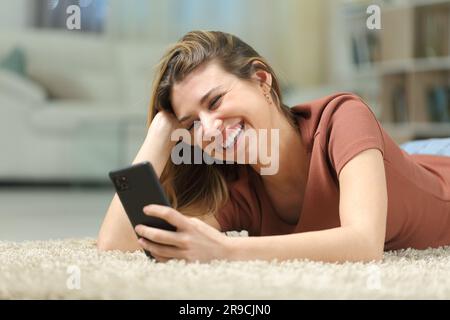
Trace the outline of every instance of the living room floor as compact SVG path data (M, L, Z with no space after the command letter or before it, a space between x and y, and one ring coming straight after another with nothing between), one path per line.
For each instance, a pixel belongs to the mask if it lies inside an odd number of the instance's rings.
M35 188L31 189L25 188L12 188L10 189L0 189L0 230L1 240L13 241L58 239L67 238L96 237L104 216L114 193L112 189L104 188Z
M0 192L0 299L112 299L346 299L450 299L450 247L422 250L411 249L387 252L382 262L330 264L303 260L281 261L218 261L187 264L183 261L174 260L162 265L149 259L140 251L126 253L117 251L99 252L95 245L97 233L113 194L112 189L82 189L78 188L46 189L2 188ZM248 236L237 232L230 236ZM78 280L72 283L76 274Z

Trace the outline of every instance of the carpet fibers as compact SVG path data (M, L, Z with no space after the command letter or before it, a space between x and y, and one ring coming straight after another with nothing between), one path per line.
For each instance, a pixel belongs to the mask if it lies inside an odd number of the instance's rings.
M118 251L97 252L94 238L39 241L11 242L0 241L0 299L450 299L450 247L422 250L411 249L387 252L383 261L378 263L355 263L331 264L299 260L280 262L275 260L270 262L262 261L235 262L215 261L208 263L187 263L173 260L166 263L156 263L150 260L141 252L123 253ZM229 236L246 235L241 233L229 234Z

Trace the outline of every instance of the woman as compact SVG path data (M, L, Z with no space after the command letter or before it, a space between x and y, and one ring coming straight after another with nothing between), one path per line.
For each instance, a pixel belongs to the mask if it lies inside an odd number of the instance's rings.
M264 58L237 37L219 32L194 31L187 34L164 55L154 82L148 122L149 126L147 136L133 163L147 160L152 163L171 201L173 208L152 205L142 208L146 214L162 218L179 228L175 233L140 225L133 230L116 195L113 199L99 234L98 245L100 249L136 250L146 248L160 262L171 258L205 262L215 259L240 260L264 259L269 260L307 259L331 262L382 260L384 250L412 247L420 249L450 244L450 157L426 155L408 155L385 132L368 106L358 97L349 93L340 93L289 108L282 103L280 88L274 72ZM261 171L265 166L259 152L255 162L236 163L230 164L174 164L170 155L176 143L170 133L184 127L193 136L198 134L222 140L222 147L209 152L203 140L196 140L202 151L219 160L229 149L249 155L251 151L243 141L243 133L261 129L274 130L279 133L278 168L274 174L262 175ZM246 229L251 237L227 237L222 231ZM274 141L261 139L258 135L258 148L269 147Z

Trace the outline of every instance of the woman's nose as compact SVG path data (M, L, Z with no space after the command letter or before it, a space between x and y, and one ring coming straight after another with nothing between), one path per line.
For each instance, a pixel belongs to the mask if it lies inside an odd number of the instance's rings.
M220 134L220 132L223 121L210 114L204 113L199 115L203 130L203 134L206 138L210 138Z

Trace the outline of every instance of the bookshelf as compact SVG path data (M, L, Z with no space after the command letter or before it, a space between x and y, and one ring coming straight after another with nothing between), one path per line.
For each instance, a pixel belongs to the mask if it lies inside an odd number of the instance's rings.
M450 0L407 1L403 0L383 1L341 1L338 12L338 19L345 19L339 34L334 33L334 36L343 36L344 51L347 55L347 72L338 80L350 84L355 92L362 96L370 105L383 126L398 144L409 140L439 137L450 137ZM378 4L381 8L382 30L369 30L366 26L367 13L366 9L369 4Z

